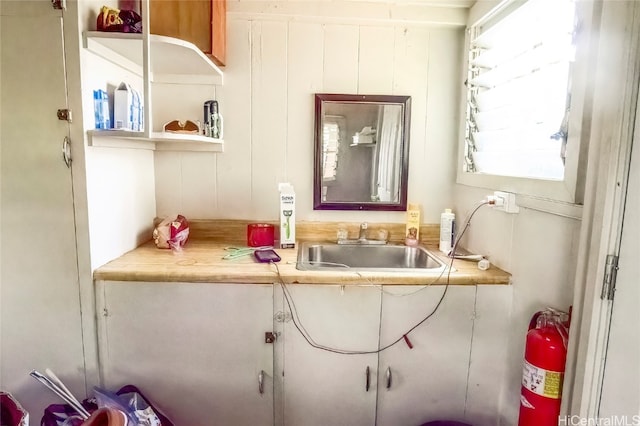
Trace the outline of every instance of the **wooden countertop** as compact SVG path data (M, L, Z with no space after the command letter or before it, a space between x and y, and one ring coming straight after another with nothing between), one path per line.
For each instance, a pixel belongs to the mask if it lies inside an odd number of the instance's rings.
M286 283L334 284L421 285L447 283L447 274L417 273L396 273L333 271L303 271L296 269L297 249L275 249L282 259L276 266L257 262L252 255L230 260L223 260L224 256L230 252L224 250L228 245L213 239L190 239L181 253L174 253L170 250L157 249L151 241L98 268L94 273L94 280L117 281L226 283L278 283L280 278ZM453 264L455 271L450 274L448 283L456 285L495 284L510 284L510 274L492 265L490 269L482 271L477 268L477 262L459 260L455 260ZM432 252L448 264L450 260L438 253L434 245L424 244Z

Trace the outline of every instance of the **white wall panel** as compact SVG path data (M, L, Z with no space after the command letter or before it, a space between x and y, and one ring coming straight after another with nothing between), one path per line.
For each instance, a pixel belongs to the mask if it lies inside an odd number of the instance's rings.
M157 217L164 217L176 213L180 213L190 218L189 212L182 212L182 181L181 177L182 171L182 164L180 152L161 151L155 153L154 158L156 194L156 213ZM198 188L202 191L201 187Z
M244 216L249 219L274 219L278 218L279 196L277 184L285 181L287 165L286 147L287 143L287 24L282 22L257 21L252 23L251 104L252 109L251 132L251 208Z
M358 93L363 94L380 94L387 95L393 93L395 48L395 32L393 27L374 27L360 26L360 33L358 75Z
M287 86L287 171L286 179L294 183L297 198L296 213L297 217L310 220L313 215L313 171L312 167L314 156L314 94L323 91L323 58L324 34L324 26L317 24L290 22L288 31Z
M456 160L458 131L459 91L463 82L461 72L464 30L431 30L429 41L429 58L426 138L425 143L427 147L424 160L419 166L430 171L425 180L420 182L428 193L429 201L424 207L426 217L433 218L439 218L440 213L446 208L450 208L453 200L453 190L456 173Z
M329 93L359 93L358 76L359 47L360 35L358 26L340 25L324 25L324 32L323 69L323 91Z
M408 200L411 204L417 202L422 204L424 218L431 223L439 221L439 216L427 216L426 213L432 209L430 205L434 201L429 195L431 191L430 180L438 171L423 166L429 154L429 142L426 138L427 101L428 97L429 49L430 31L422 28L416 28L396 27L395 33L394 77L393 95L411 95L411 130L409 136L409 173Z
M217 188L217 209L211 217L216 218L246 218L251 208L251 131L252 111L259 111L259 107L251 105L251 49L251 23L247 21L236 21L232 20L227 22L227 63L225 69L224 86L219 88L219 99L224 121L225 152L216 156L217 168L216 184ZM162 191L161 187L156 191Z
M162 170L162 173L156 173L155 178L156 188L162 188L156 201L156 215L161 218L181 214L190 219L194 219L206 217L212 217L215 213L217 205L216 166L216 154L207 152L186 152L156 151L154 157L155 170Z
M156 203L154 189L154 165L153 152L148 150L103 148L88 147L86 153L88 203L92 270L147 241L151 238L153 219L156 213Z
M188 218L194 218L210 217L211 214L216 211L217 204L216 179L216 154L212 153L190 152L186 152L180 154L181 165L182 203L181 208L177 213L183 214ZM202 188L206 189L204 192Z

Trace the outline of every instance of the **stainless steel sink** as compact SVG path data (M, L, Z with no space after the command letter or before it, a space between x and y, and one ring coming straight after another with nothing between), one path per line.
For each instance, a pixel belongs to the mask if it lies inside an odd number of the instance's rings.
M361 271L413 272L440 272L448 266L423 247L412 247L400 245L341 245L330 243L307 243L302 243L298 251L298 256L296 268L300 270L331 271L350 269Z

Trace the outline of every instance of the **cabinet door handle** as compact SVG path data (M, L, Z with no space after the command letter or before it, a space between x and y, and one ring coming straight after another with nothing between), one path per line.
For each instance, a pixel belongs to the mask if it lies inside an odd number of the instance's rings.
M62 154L63 160L66 166L69 168L71 167L71 163L72 159L71 156L70 139L66 136L63 141L62 150Z
M391 388L392 382L392 373L390 367L388 367L386 371L386 388L389 389Z
M262 394L264 393L264 370L261 370L258 376L258 385L259 393Z
M371 367L367 366L365 371L366 383L365 389L367 393L368 392L370 388L370 368Z

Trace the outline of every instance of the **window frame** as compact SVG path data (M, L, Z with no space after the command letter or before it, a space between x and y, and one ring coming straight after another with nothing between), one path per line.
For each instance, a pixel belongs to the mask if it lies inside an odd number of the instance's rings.
M464 171L465 152L466 112L468 93L464 85L462 88L456 182L463 185L504 191L532 197L573 204L583 204L585 176L588 153L588 142L590 134L592 97L589 89L593 76L590 70L595 68L588 65L595 63L597 52L589 47L595 44L593 38L598 36L594 31L594 5L590 2L582 2L578 1L576 5L577 22L576 55L571 74L571 105L568 126L568 134L564 180L553 180L507 176ZM482 24L499 15L513 10L526 2L517 0L477 2L470 10L468 24L465 35L463 66L463 81L467 79L469 54L471 44L470 33L471 27Z

